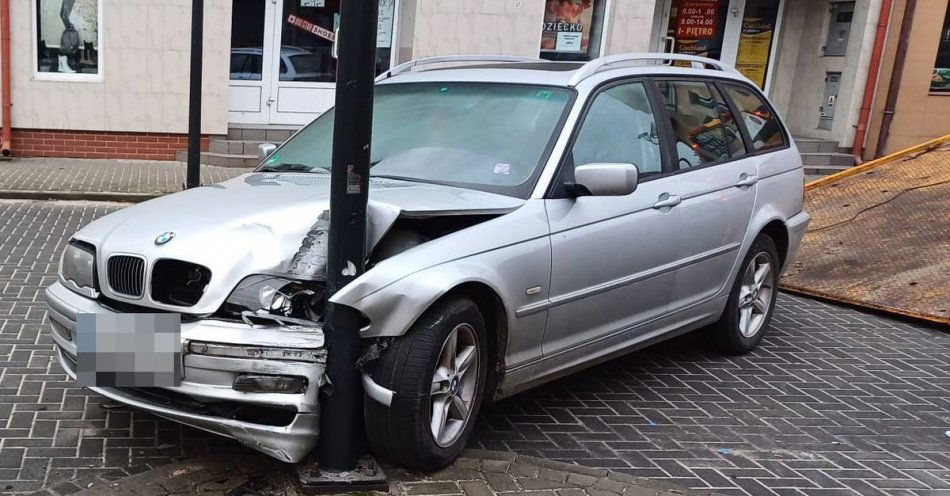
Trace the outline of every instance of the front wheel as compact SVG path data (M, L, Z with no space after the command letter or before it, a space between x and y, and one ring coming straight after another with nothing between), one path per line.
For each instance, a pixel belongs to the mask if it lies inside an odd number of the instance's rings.
M712 336L719 349L730 354L744 354L752 351L761 340L770 322L777 296L780 267L778 254L774 242L769 236L761 234L754 241L743 262L728 299L727 306L720 320L709 328Z
M380 357L373 374L374 381L396 392L391 405L387 407L365 397L365 417L369 441L376 455L405 468L425 470L436 470L447 465L460 455L471 436L483 393L488 367L485 322L476 304L468 298L457 298L440 303L428 311L406 335L395 339Z

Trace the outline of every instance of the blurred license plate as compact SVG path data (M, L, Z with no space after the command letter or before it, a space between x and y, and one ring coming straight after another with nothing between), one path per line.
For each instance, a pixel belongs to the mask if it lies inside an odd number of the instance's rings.
M182 377L181 342L180 336L181 324L180 314L168 313L152 314L81 313L77 317L76 332L77 356L77 381L82 386L117 387L175 387L180 385Z

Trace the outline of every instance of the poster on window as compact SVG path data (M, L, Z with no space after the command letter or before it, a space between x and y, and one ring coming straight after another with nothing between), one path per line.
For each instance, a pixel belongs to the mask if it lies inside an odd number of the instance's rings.
M36 34L37 38L37 72L46 73L79 74L98 74L99 26L99 0L36 0L37 16Z
M717 33L720 3L718 0L682 0L679 5L677 16L676 38L684 40L703 40L715 38Z
M774 27L769 19L757 18L744 18L742 25L736 63L736 67L741 73L754 82L760 87L764 87L770 54Z
M593 0L546 0L544 18L542 28L541 51L559 53L587 53L590 43L591 27L593 20Z
M377 30L377 48L391 48L395 11L395 0L379 0Z

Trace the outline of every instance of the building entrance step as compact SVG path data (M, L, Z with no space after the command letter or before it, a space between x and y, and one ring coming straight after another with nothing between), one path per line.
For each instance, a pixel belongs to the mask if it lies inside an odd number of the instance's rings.
M260 161L256 154L240 154L224 153L208 151L209 152L201 152L200 157L200 163L204 165L209 165L232 168L252 168L257 166ZM181 150L176 152L176 160L183 162L187 161L187 150Z
M200 164L227 167L251 168L258 165L259 161L257 154L259 145L263 143L271 143L280 145L296 132L300 128L293 126L273 126L231 125L226 136L214 136L210 139L208 151L201 152ZM184 149L176 152L176 160L187 161L187 153Z
M838 142L811 138L795 138L795 141L801 153L837 153L842 151L839 146Z

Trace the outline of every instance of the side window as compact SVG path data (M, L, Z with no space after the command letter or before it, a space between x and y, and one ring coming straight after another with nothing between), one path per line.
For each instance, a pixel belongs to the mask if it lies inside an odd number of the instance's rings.
M657 81L658 88L664 99L664 103L671 122L677 155L677 168L684 169L717 162L744 154L744 148L731 114L727 112L724 117L720 116L720 109L729 110L721 99L716 97L706 83L699 81ZM733 127L730 131L730 120Z
M662 173L662 162L655 118L643 83L638 82L611 87L597 95L590 108L572 150L574 165L581 165L593 163L630 163L636 165L642 178Z
M725 85L725 90L728 96L733 102L739 113L739 119L747 129L753 149L757 151L766 149L786 146L785 138L778 120L764 100L754 91L746 87L731 85Z
M746 154L745 146L739 126L733 114L731 109L717 88L713 85L708 85L713 93L716 100L716 105L725 135L731 158L739 157Z

